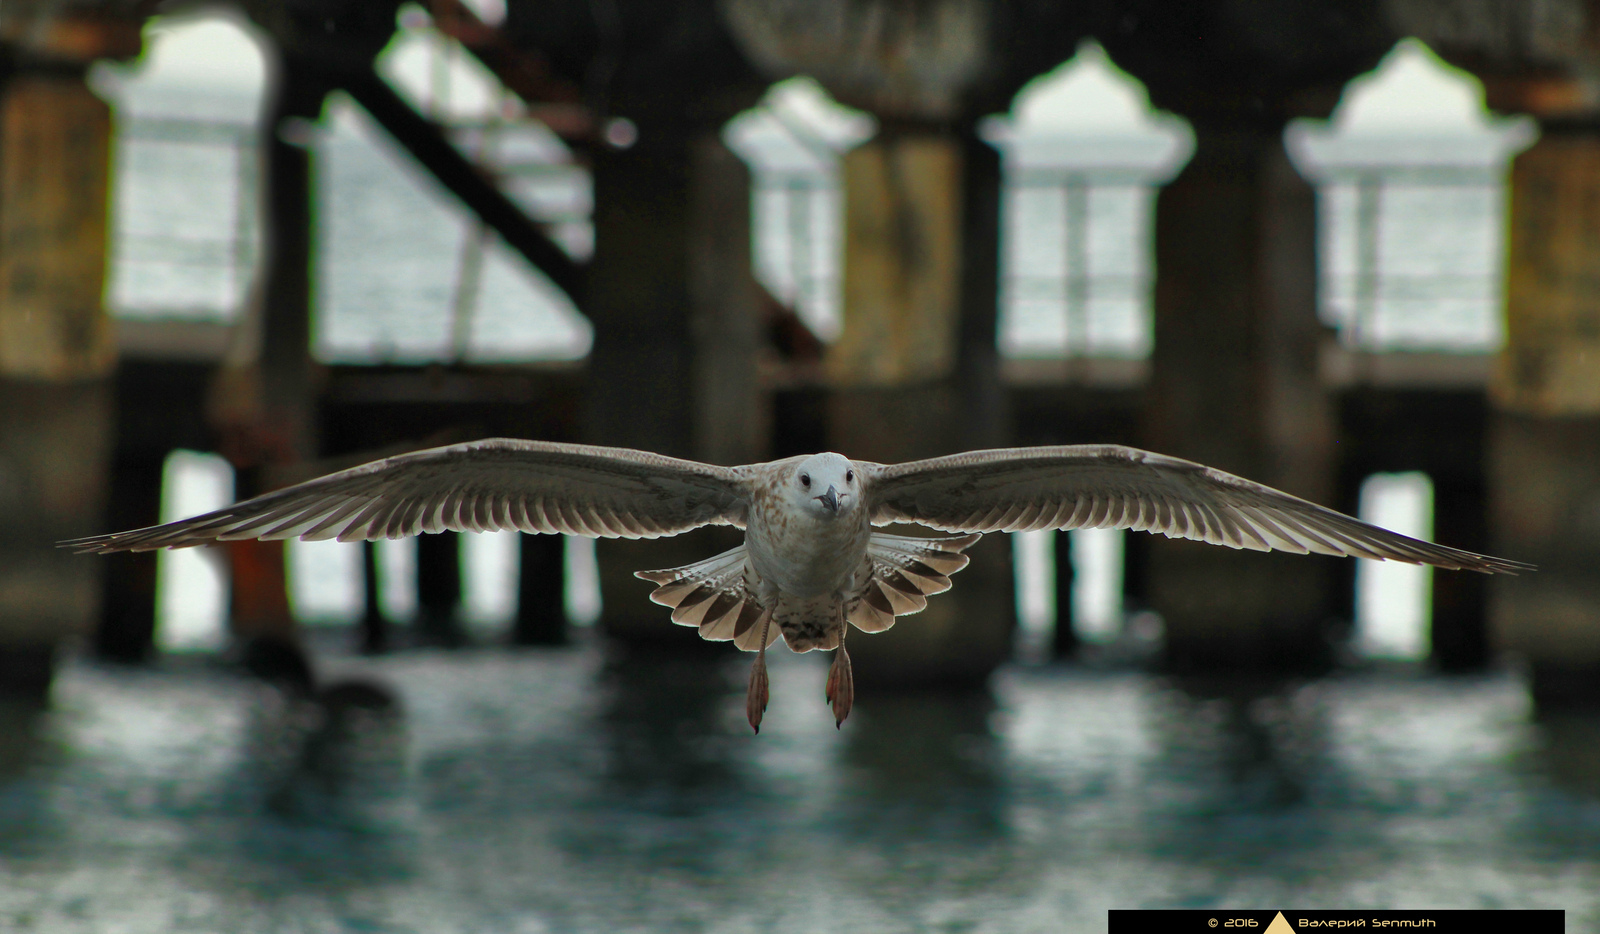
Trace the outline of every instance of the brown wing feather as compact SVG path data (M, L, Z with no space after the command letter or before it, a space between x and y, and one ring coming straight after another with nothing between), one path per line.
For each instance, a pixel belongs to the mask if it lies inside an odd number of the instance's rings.
M241 539L353 540L403 537L426 531L511 530L604 537L655 538L714 523L743 527L747 513L746 485L740 469L720 467L633 450L537 441L490 439L390 457L280 490L210 513L160 526L91 537L60 543L79 552L139 551Z
M746 577L746 546L741 546L694 564L676 568L635 572L635 577L658 584L650 596L652 602L673 608L672 621L680 625L697 627L702 638L711 641L733 641L743 651L757 651L760 647L760 633L751 630L764 609ZM767 645L771 645L782 633L778 625L768 627Z
M1534 569L1529 565L1412 539L1265 486L1189 461L1115 445L1085 445L979 451L895 465L859 464L874 525L912 522L951 532L1008 532L1055 528L1131 528L1238 548L1367 557L1489 573L1511 573Z
M874 532L867 546L872 568L871 574L861 593L846 606L847 620L865 632L881 632L893 626L897 616L920 612L927 606L927 597L948 591L951 586L950 576L965 567L970 559L962 552L982 538L977 534L928 538L915 538Z

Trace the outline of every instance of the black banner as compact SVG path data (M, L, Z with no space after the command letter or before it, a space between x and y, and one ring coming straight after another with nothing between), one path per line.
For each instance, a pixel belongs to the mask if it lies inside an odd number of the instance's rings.
M1382 932L1457 934L1477 934L1483 932L1526 934L1565 934L1565 912L1561 910L1242 910L1218 910L1112 910L1108 912L1108 934L1240 934L1326 934L1330 932Z

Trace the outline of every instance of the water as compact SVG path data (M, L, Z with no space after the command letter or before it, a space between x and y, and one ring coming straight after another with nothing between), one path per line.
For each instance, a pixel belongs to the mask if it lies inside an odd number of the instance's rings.
M345 758L342 785L295 763L316 716L221 668L191 662L135 671L69 662L47 711L5 710L0 749L0 929L55 932L1042 931L1102 930L1107 907L1565 907L1573 932L1600 928L1600 719L1534 720L1516 677L1422 678L1398 669L1253 688L1179 684L1141 673L1059 668L1006 668L982 694L864 695L843 730L835 731L822 703L823 658L775 656L772 708L758 738L742 722L743 656L615 656L591 645L558 650L418 652L375 659L323 656L329 679L364 677L392 687L405 713L401 730L370 729Z

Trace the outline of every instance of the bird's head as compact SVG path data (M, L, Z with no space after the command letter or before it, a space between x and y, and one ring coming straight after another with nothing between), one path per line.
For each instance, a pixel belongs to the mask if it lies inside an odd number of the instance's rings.
M835 518L851 513L859 504L860 481L853 464L847 457L834 453L821 453L810 456L799 462L790 475L786 492L811 514L820 518Z

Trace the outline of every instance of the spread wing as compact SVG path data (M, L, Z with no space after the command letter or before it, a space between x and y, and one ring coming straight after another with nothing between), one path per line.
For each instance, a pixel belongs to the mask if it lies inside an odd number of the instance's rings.
M1116 445L1085 445L979 451L889 466L863 464L867 503L874 525L909 521L952 532L979 532L1093 528L1129 529L1259 551L1279 550L1392 560L1489 573L1513 573L1533 569L1531 565L1477 554L1409 538L1262 485L1192 462Z
M63 542L61 546L84 552L139 551L238 539L368 540L405 537L423 532L516 530L597 537L650 538L672 535L710 523L743 527L748 503L737 470L632 450L538 441L490 439L394 456L282 489L214 512L160 526Z

